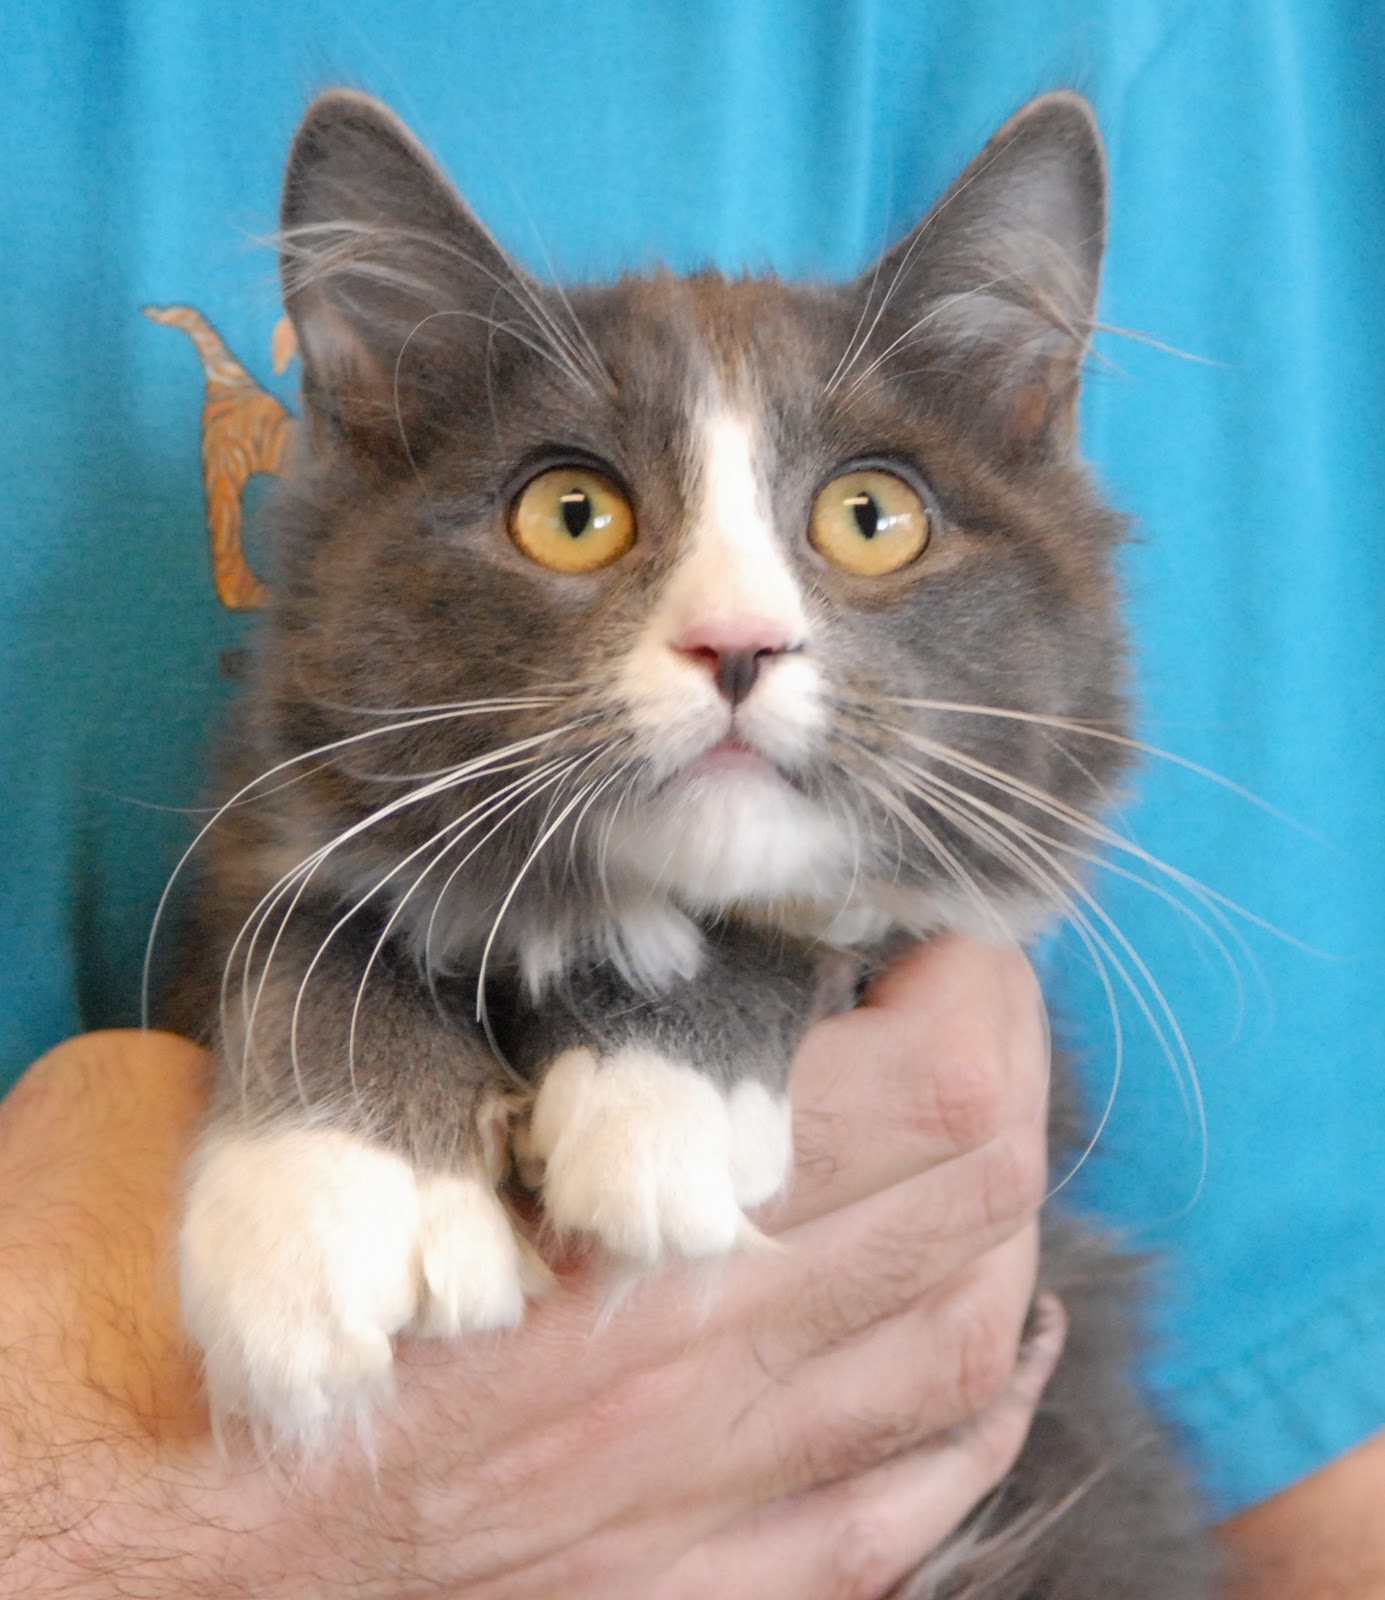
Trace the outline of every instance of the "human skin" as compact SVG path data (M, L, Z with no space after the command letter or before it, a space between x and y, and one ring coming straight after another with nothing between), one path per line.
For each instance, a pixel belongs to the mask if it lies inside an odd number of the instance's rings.
M1010 1467L1062 1342L1062 1310L1045 1304L1039 1334L1020 1344L1035 1274L1035 1215L1045 1183L1046 1033L1033 976L1020 957L945 939L884 976L862 1007L813 1029L794 1071L797 1172L788 1198L760 1219L782 1248L652 1275L612 1307L607 1283L591 1263L569 1263L517 1331L454 1342L401 1341L396 1398L377 1419L371 1453L349 1438L318 1462L262 1461L240 1436L216 1448L192 1357L179 1335L172 1271L178 1168L206 1095L207 1061L193 1046L167 1035L102 1034L71 1041L35 1066L0 1109L0 1550L0 1594L30 1597L429 1597L718 1600L874 1600L945 1536Z
M1289 1489L1233 1519L1222 1529L1229 1557L1228 1586L1229 1600L1385 1600L1385 1435L1378 1434Z
M1032 1160L1042 1148L1043 1047L1035 989L1022 963L960 942L941 942L887 977L861 1012L820 1025L801 1054L794 1085L800 1159L791 1201L771 1223L788 1247L779 1259L729 1263L716 1293L675 1271L646 1286L600 1327L598 1285L584 1272L568 1273L518 1334L457 1347L416 1343L401 1350L400 1417L379 1438L375 1476L357 1452L332 1470L294 1471L214 1449L193 1363L178 1336L170 1267L176 1171L205 1094L206 1060L190 1045L165 1035L109 1034L74 1040L38 1064L0 1110L0 1593L7 1597L386 1596L582 1595L677 1600L880 1595L1009 1467L1058 1342L1052 1336L1014 1370L1019 1308L1032 1276ZM1380 1436L1224 1527L1231 1600L1385 1600L1385 1438ZM969 1416L949 1437L908 1448L915 1438ZM944 1220L929 1233L917 1223L940 1204Z

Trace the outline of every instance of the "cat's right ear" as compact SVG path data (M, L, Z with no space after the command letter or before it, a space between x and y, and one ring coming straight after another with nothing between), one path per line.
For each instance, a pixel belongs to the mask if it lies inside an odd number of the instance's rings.
M285 306L293 323L304 365L304 403L316 442L366 460L422 459L444 417L469 353L484 359L489 329L508 318L530 319L537 289L474 216L444 174L403 123L382 104L361 93L338 89L320 96L308 110L290 149L281 210L281 277Z

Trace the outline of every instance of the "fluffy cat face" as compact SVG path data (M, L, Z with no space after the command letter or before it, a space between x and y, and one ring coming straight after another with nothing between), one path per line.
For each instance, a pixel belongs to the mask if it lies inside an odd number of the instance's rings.
M504 255L404 129L375 104L341 93L319 101L293 148L285 197L285 291L304 357L312 449L286 503L279 600L257 700L260 735L277 757L351 738L279 803L308 849L358 828L334 864L353 886L410 863L388 889L397 902L426 870L413 912L455 947L489 928L503 903L518 934L558 917L569 885L619 900L664 890L695 912L746 902L874 905L914 928L998 918L1013 932L1065 897L1043 839L1070 840L1121 770L1120 745L1085 733L1123 726L1123 659L1110 564L1119 529L1074 457L1075 392L1094 312L1104 220L1104 167L1090 113L1069 95L1039 100L1004 127L924 222L857 283L838 287L662 274L564 293L536 283Z

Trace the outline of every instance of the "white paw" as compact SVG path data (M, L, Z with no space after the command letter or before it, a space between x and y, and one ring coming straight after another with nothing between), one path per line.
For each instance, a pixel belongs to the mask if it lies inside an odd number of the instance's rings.
M179 1246L183 1313L188 1332L201 1348L214 1412L247 1416L275 1437L312 1443L337 1416L357 1410L390 1383L392 1336L417 1320L428 1332L502 1326L519 1320L523 1297L517 1244L498 1200L477 1178L419 1176L404 1159L338 1129L301 1129L210 1139L193 1163Z
M549 1068L535 1102L526 1139L527 1153L544 1164L543 1195L548 1218L561 1230L594 1234L613 1253L640 1261L654 1261L668 1255L702 1256L725 1252L753 1233L742 1212L779 1191L789 1174L792 1152L788 1103L757 1084L741 1083L728 1095L702 1073L646 1049L628 1047L602 1059L586 1048L566 1051Z
M473 1176L436 1175L420 1178L421 1221L417 1254L423 1293L411 1325L414 1331L431 1336L449 1336L468 1330L512 1326L522 1320L525 1273L511 1221L487 1181Z
M793 1166L793 1144L790 1105L786 1096L775 1094L758 1081L746 1080L734 1086L726 1100L731 1132L731 1176L737 1199L743 1207L755 1207L769 1200L783 1189Z

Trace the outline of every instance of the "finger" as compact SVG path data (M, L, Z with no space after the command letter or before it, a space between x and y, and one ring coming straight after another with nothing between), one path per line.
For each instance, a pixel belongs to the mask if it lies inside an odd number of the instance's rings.
M787 1371L797 1362L826 1351L906 1309L990 1249L1017 1233L1037 1215L1048 1182L1043 1138L1032 1129L1007 1132L981 1148L781 1235L782 1250L740 1260L726 1276L723 1300L729 1324L749 1323L762 1359L772 1371Z
M906 1309L985 1251L1017 1232L1036 1212L1048 1180L1042 1136L1025 1129L1005 1134L978 1150L780 1235L776 1248L705 1264L682 1264L634 1282L614 1305L609 1284L598 1269L568 1275L528 1308L523 1329L469 1340L465 1367L472 1382L513 1386L513 1405L488 1420L498 1438L620 1388L635 1374L706 1362L729 1342L739 1387L728 1389L720 1376L713 1404L733 1412L749 1400L760 1367L745 1376L747 1346L757 1362L780 1374ZM456 1369L452 1346L406 1340L399 1351L400 1368L416 1374L410 1401L425 1411L446 1402ZM547 1379L555 1370L565 1373L565 1384L556 1389Z
M852 1478L748 1513L689 1553L654 1591L654 1600L696 1600L708 1594L739 1600L879 1600L928 1560L1009 1471L1022 1448L1040 1397L1061 1353L1066 1321L1058 1301L1046 1296L1039 1304L1036 1325L1004 1394L967 1426Z
M787 1491L809 1488L862 1471L942 1433L966 1424L996 1402L1013 1379L1037 1275L1038 1233L1036 1224L992 1251L942 1289L842 1347L802 1364L786 1381L766 1373L761 1390L737 1423L731 1454L751 1463L756 1452L735 1448L738 1440L757 1435L777 1453L781 1487Z
M933 1346L929 1295L939 1284L965 1295L965 1284L949 1283L959 1269L975 1267L987 1244L972 1214L986 1183L958 1171L967 1163L994 1159L992 1147L801 1230L801 1246L767 1258L729 1262L723 1288L701 1326L680 1273L640 1284L595 1337L588 1302L570 1303L568 1284L533 1309L522 1330L469 1340L463 1359L445 1345L401 1350L402 1398L409 1413L457 1415L469 1454L486 1459L489 1478L534 1511L527 1525L535 1549L573 1541L614 1520L634 1515L671 1458L680 1462L689 1505L748 1507L791 1483L802 1488L900 1447L869 1421L914 1409L938 1427L961 1420L1005 1354L979 1348L1003 1319L958 1305ZM804 1365L908 1311L914 1325L887 1332L882 1353L863 1357L883 1379L878 1393L847 1394L855 1419L831 1390L853 1361L822 1375L796 1412L792 1398ZM579 1432L584 1495L573 1496L544 1468L553 1455L568 1455ZM1020 1265L1002 1259L997 1269L1013 1273L1016 1324L1033 1281L1031 1244ZM927 1394L930 1362L945 1369L952 1351L966 1371L961 1378L938 1377L939 1401ZM470 1415L463 1396L504 1391L507 1404ZM993 1244L1013 1234L1021 1224L1008 1220L995 1224ZM780 1386L785 1416L764 1416Z
M761 1222L775 1232L845 1204L977 1147L1018 1122L1037 1128L1043 1123L1048 1073L1048 1040L1045 1013L1032 969L1020 954L957 938L941 938L917 950L876 981L859 1009L826 1019L810 1031L798 1056L792 1082L796 1154L796 1173L786 1198L764 1212Z

